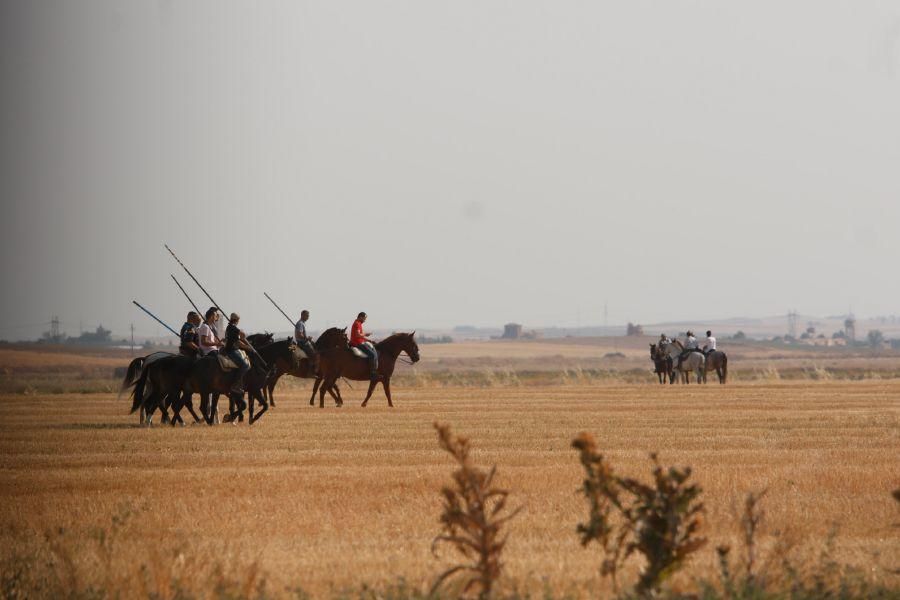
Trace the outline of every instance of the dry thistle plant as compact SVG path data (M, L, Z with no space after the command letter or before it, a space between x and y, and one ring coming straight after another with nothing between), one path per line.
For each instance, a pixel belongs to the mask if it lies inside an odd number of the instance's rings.
M582 547L594 542L601 546L604 558L601 567L601 575L610 576L616 589L618 588L616 576L623 548L623 538L628 534L627 529L622 528L614 538L615 529L612 518L613 508L621 510L622 506L619 497L619 490L611 466L597 450L594 438L589 434L583 432L576 437L571 446L579 451L580 460L585 471L585 477L581 490L589 504L589 517L587 523L578 524L577 531L581 539Z
M757 493L749 492L746 496L744 506L744 512L740 520L745 553L746 580L751 584L755 578L754 569L757 557L757 546L756 541L764 515L760 502L769 490L765 489Z
M758 583L755 569L758 557L757 540L764 515L760 502L769 490L765 489L758 493L748 492L745 498L743 512L740 517L739 521L743 544L745 576L741 589L754 589ZM732 573L729 559L730 545L721 545L716 548L722 585L729 597L735 595L735 580Z
M596 540L605 555L601 573L614 576L619 566L637 551L646 561L635 589L639 595L649 595L659 590L663 583L683 565L688 556L705 545L706 539L697 535L702 524L703 504L697 501L702 490L697 484L687 484L691 474L691 468L661 467L656 454L652 454L654 485L647 485L635 479L616 476L604 458L597 450L596 443L591 435L583 432L573 442L573 447L578 450L586 476L581 489L589 503L589 521L577 527L584 546Z
M442 533L436 536L432 544L432 552L436 554L436 547L442 543L451 545L466 561L450 568L440 575L431 590L432 596L448 578L457 574L464 574L462 581L462 594L468 594L477 589L479 598L489 598L492 589L502 570L501 555L508 536L501 536L501 528L520 511L521 507L511 511L507 510L508 490L493 487L496 466L487 471L474 466L470 459L470 446L467 438L455 436L451 433L449 426L435 423L440 446L452 456L459 467L453 472L453 486L442 487L443 509L441 516Z

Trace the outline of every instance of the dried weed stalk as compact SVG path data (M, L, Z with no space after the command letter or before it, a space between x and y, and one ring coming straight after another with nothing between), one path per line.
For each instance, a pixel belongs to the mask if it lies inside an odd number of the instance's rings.
M734 597L737 589L751 590L764 583L757 581L758 577L756 567L758 560L758 546L757 541L764 516L764 512L761 507L761 501L767 492L767 488L758 493L748 492L745 498L743 510L739 520L744 553L744 579L737 588L729 560L730 546L726 545L721 545L716 548L719 566L719 576L724 589L728 597Z
M689 556L705 545L706 539L698 535L702 522L703 504L697 501L702 489L697 484L687 484L691 474L691 468L661 467L656 454L650 454L654 464L652 486L634 479L620 477L614 474L609 464L597 450L596 442L590 434L582 433L571 444L579 453L586 477L581 490L589 504L589 521L577 527L583 546L595 540L601 547L605 556L601 573L614 576L619 566L637 551L646 561L635 589L638 594L644 596L657 592L665 581L681 567Z
M453 436L448 425L435 424L440 446L452 456L459 467L453 473L453 485L442 487L443 509L441 516L442 533L435 537L431 548L434 554L438 544L445 543L451 545L466 561L450 568L440 575L431 590L432 596L448 578L457 574L464 574L462 581L462 594L468 594L477 589L479 598L488 598L502 568L501 555L508 537L500 533L503 525L515 516L521 509L507 510L508 490L493 487L496 466L487 471L474 466L470 459L470 447L468 438Z

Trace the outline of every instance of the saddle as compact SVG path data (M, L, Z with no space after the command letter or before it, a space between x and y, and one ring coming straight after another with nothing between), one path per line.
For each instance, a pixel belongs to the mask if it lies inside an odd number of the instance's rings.
M221 352L217 354L218 361L220 368L224 371L230 371L239 368L229 356ZM239 349L238 351L242 356L249 364L249 360L245 351Z
M361 351L358 347L351 347L351 352L352 352L354 356L361 358L368 358L368 355L367 355Z

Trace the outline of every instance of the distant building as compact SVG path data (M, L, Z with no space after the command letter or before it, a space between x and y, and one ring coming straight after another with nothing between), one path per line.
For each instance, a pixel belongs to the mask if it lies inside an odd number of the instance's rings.
M500 339L518 339L522 337L523 326L521 324L513 323L509 323L504 326L504 331Z

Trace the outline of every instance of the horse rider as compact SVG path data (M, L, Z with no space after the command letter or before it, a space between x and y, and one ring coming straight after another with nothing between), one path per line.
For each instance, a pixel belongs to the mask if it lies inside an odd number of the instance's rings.
M663 347L671 343L671 340L667 337L665 333L661 333L659 338L658 347Z
M692 331L688 330L686 333L686 339L683 350L679 356L677 368L680 369L684 359L688 357L691 352L698 352L702 353L698 346L697 340Z
M199 314L194 311L190 311L187 315L186 321L181 328L180 333L180 343L179 350L180 354L194 358L200 353L199 338L197 328L201 322Z
M378 355L373 343L368 337L372 334L364 332L363 328L363 324L366 320L367 316L365 312L360 312L351 327L350 345L364 353L368 358L370 366L370 377L373 382L377 379L378 363Z
M300 320L295 323L294 341L308 357L312 357L315 353L315 349L310 338L307 333L306 326L306 322L309 318L310 312L304 309L301 312Z
M703 353L707 356L715 351L716 351L716 338L712 334L711 330L706 330L706 341L703 347Z
M201 357L211 354L216 354L218 350L223 344L217 337L215 333L215 325L219 318L217 307L211 307L206 311L204 321L197 330L199 341L198 345Z
M252 351L252 349L247 341L245 336L238 326L240 316L236 313L231 313L225 335L224 349L224 353L238 366L239 372L232 385L231 393L236 396L242 398L244 392L243 387L243 381L244 377L251 367L248 361L238 350Z

